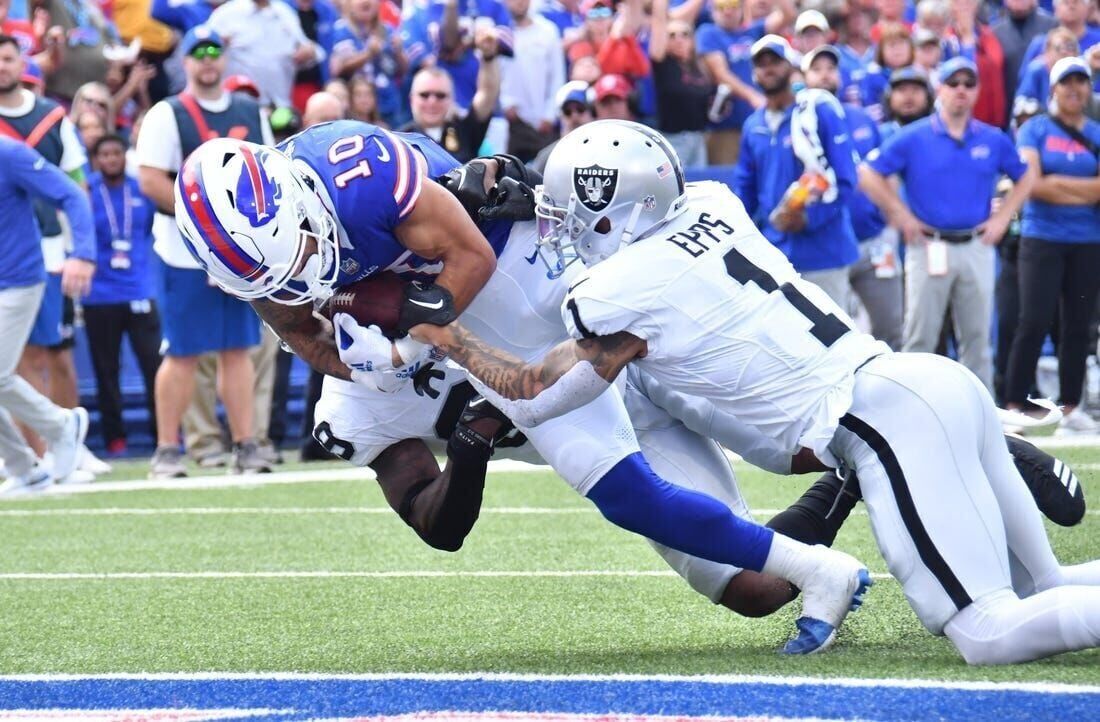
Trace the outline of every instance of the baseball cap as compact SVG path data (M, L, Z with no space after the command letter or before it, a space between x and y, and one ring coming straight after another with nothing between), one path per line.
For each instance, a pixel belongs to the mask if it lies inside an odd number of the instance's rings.
M824 14L818 10L814 9L810 9L802 11L798 16L794 28L796 34L800 34L810 28L815 28L827 33L830 29L828 21Z
M190 55L198 46L206 44L224 47L224 43L218 34L212 29L204 25L198 25L189 30L184 36L181 42L182 49L185 55Z
M823 55L827 55L833 58L834 62L839 66L840 62L840 51L834 46L826 44L815 48L803 55L801 62L801 69L803 73L807 72L817 58Z
M45 87L44 78L41 70L37 63L28 58L25 58L24 65L24 69L21 77L20 82L24 84L35 85L41 87Z
M250 95L254 98L259 99L261 95L257 85L249 76L242 74L233 74L223 80L223 88L229 92L242 92Z
M910 65L894 70L890 76L889 81L890 86L893 87L899 84L909 82L920 84L930 89L931 85L929 77L923 69L916 66Z
M912 41L915 46L921 46L930 43L940 43L940 38L934 31L922 26L914 26L912 34Z
M593 91L594 101L598 102L608 97L616 97L624 99L628 98L633 89L630 83L624 76L617 74L608 74L599 78L593 86Z
M1056 61L1051 69L1049 78L1051 87L1060 82L1070 75L1079 74L1091 79L1091 70L1089 66L1081 57L1066 57Z
M938 72L938 79L940 83L946 82L955 73L964 71L970 74L977 80L978 74L977 67L973 61L963 56L957 56L948 60L941 65Z
M574 102L587 106L588 100L587 98L588 86L587 82L579 81L570 81L561 86L558 90L555 96L556 107L561 111L567 103Z
M779 35L771 34L767 34L755 42L751 47L751 57L754 61L761 53L770 52L783 59L795 65L798 60L798 55L791 47L787 40Z

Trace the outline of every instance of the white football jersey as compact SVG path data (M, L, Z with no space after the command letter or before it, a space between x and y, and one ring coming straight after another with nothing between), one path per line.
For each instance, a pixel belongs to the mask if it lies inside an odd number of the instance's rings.
M574 281L561 309L564 322L574 338L626 331L648 341L648 356L636 363L671 391L705 398L792 453L802 446L810 447L825 461L833 460L826 449L840 417L850 405L854 370L870 357L889 350L887 346L856 330L851 320L823 291L800 277L783 254L760 233L738 199L723 183L705 182L688 185L688 210L654 232L586 271Z

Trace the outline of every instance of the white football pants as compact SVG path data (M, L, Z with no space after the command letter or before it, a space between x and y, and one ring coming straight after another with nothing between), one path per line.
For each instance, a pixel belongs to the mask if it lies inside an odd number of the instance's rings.
M961 365L932 354L887 354L874 359L857 372L852 406L842 420L829 450L857 473L878 547L921 622L934 634L946 633L969 664L1017 663L1067 651L1100 646L1100 563L1061 568L1052 551L1034 500L1011 460L991 398L981 381Z

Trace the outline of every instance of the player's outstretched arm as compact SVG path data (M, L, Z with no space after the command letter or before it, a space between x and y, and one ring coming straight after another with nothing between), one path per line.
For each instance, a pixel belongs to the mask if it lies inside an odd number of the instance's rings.
M485 397L519 426L530 427L585 405L603 392L631 360L645 356L647 349L646 341L626 332L562 342L537 363L527 363L484 342L456 323L445 327L421 325L410 331L417 340L434 345L464 367L471 375L471 381Z
M340 359L331 330L327 328L313 314L309 305L291 306L264 299L250 300L251 306L272 331L297 355L319 372L345 380L351 381L351 369Z
M421 258L442 260L443 268L435 283L451 292L456 314L461 314L489 279L495 269L496 258L492 248L454 196L437 183L424 183L419 200L407 219L396 227L395 234L400 243Z

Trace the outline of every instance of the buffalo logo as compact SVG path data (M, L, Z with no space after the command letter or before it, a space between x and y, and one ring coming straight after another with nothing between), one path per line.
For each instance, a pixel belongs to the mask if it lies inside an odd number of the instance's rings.
M257 155L248 146L241 146L241 154L244 162L236 189L235 204L238 211L248 219L252 227L259 227L268 222L276 213L282 198L282 190L279 184L268 175L264 162L267 153L260 151Z
M617 187L618 169L608 169L597 165L574 169L574 182L578 197L584 206L593 211L600 211L607 207L614 197Z

